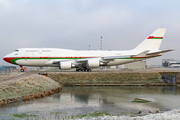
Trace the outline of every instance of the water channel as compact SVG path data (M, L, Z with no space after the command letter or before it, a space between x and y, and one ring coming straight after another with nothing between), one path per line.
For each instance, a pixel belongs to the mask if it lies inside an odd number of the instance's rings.
M174 108L180 108L180 87L176 86L86 86L82 87L63 87L63 90L59 93L54 94L54 95L43 98L20 102L11 104L5 107L0 107L0 117L9 117L13 114L21 114L23 113L36 115L53 114L59 113L65 115L82 115L95 112L97 111L102 112L107 112L111 114L120 115L127 113L136 113L140 111L146 110L151 111L155 111L158 109L162 111L166 111L170 110ZM136 102L131 102L136 98L140 98L152 100L151 102L142 103Z

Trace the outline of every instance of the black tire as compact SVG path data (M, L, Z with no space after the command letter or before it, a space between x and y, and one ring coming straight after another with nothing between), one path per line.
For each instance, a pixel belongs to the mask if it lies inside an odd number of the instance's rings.
M24 69L19 70L22 72L24 72Z

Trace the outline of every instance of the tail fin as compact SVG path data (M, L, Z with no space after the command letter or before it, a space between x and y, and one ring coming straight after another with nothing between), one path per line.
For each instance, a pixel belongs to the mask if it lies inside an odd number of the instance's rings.
M154 51L158 51L162 41L164 35L166 30L166 28L159 28L155 31L147 38L137 46L134 50L141 51L147 50Z

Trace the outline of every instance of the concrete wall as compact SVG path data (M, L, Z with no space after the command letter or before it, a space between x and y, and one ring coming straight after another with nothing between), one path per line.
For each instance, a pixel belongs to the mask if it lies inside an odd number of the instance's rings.
M146 67L146 62L144 61L139 61L135 62L122 65L118 65L117 68L122 69L126 68L129 69L145 69Z

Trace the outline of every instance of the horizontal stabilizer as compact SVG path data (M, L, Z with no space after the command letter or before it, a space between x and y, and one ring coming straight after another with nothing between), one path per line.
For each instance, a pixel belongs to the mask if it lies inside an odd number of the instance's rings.
M146 55L154 55L164 53L169 52L174 50L176 49L171 49L167 50L163 50L156 52L149 53Z

